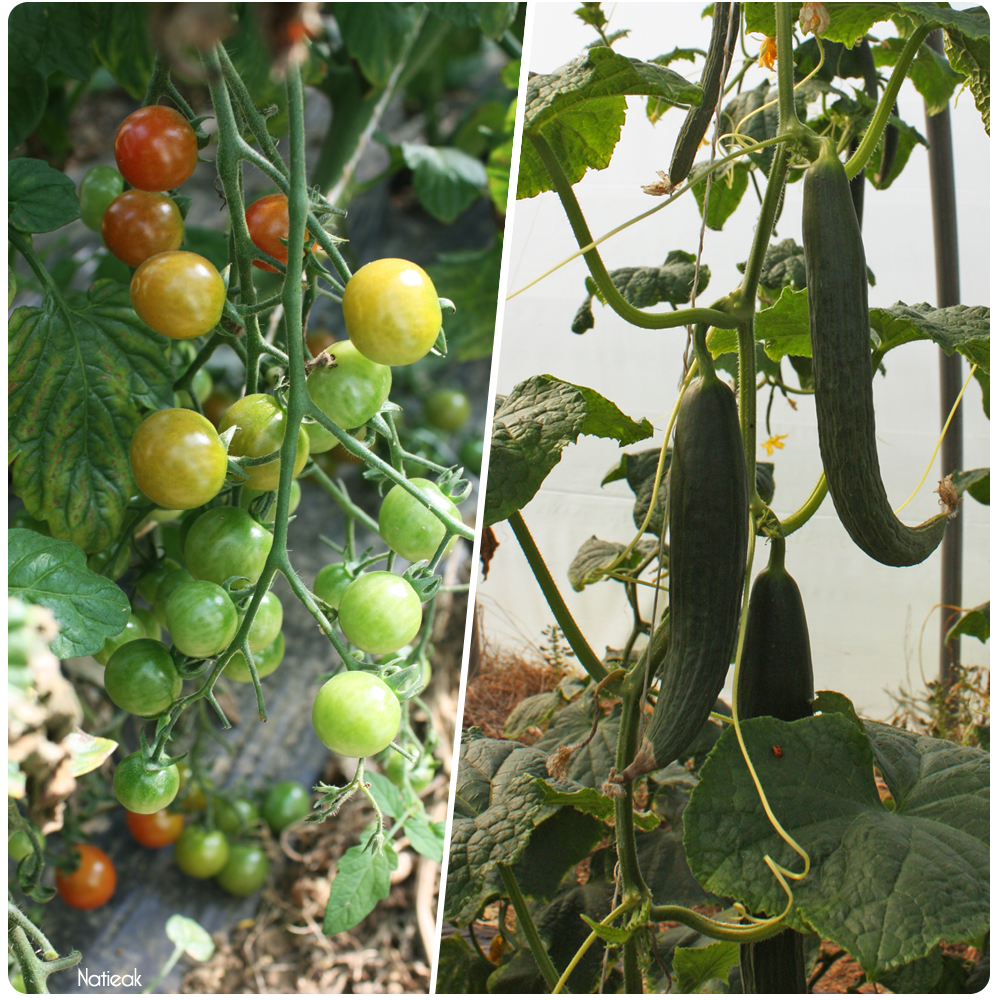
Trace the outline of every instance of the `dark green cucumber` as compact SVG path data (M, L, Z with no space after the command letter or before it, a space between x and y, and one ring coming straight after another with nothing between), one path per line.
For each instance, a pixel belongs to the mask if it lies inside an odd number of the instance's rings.
M714 3L712 30L709 48L701 80L702 102L689 110L677 138L669 170L669 180L672 185L678 185L688 176L716 109L719 96L729 65L738 32L739 4L734 12L736 30L731 30L730 20L730 3Z
M913 528L905 525L892 512L880 474L875 432L867 273L863 242L852 202L848 179L831 140L825 139L821 154L806 172L803 193L803 233L819 446L830 494L839 517L853 541L873 559L890 566L910 566L922 562L939 546L948 520L942 513Z
M773 539L769 566L755 579L750 598L737 688L736 707L741 720L766 715L790 722L812 715L813 673L807 623L798 586L784 568L785 541L779 537ZM740 945L740 960L744 993L807 993L804 963L804 935L787 928L775 936L760 942Z
M669 474L669 635L662 664L653 664L661 682L652 719L642 737L636 758L621 775L625 782L670 763L689 746L708 718L727 675L736 641L748 541L748 482L736 402L731 389L716 376L704 350L704 328L699 328L694 336L701 374L687 389L680 404Z

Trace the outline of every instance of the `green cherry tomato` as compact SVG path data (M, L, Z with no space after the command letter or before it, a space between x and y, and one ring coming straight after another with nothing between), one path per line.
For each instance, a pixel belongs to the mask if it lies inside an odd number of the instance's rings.
M87 227L96 232L101 232L101 221L105 211L115 198L122 193L124 186L124 179L118 171L108 165L98 165L87 171L81 182L79 192L79 201L82 220Z
M223 585L228 578L237 577L232 586L238 589L256 583L262 572L273 541L272 533L264 528L240 507L219 507L205 511L194 522L188 531L184 544L185 562L195 579L206 580Z
M148 571L138 578L136 585L137 592L151 605L155 602L159 585L172 570L179 568L179 563L169 558L164 558L155 568Z
M307 389L310 396L322 412L341 428L348 430L363 425L377 413L388 398L392 383L391 367L368 360L349 340L329 348L320 356L320 360L329 360L329 366L315 368L307 377ZM338 442L333 435L318 425L308 425L311 453L326 451Z
M246 396L234 403L224 415L219 425L220 434L235 425L238 429L230 444L229 453L232 457L263 457L280 449L285 428L285 415L274 397L258 393ZM280 458L263 465L247 467L248 478L244 485L256 490L274 490L278 488L280 472ZM292 476L297 476L306 463L309 453L309 440L305 429L300 425Z
M336 753L349 757L366 757L380 752L388 746L398 732L401 719L401 705L394 692L381 678L361 670L338 673L323 685L314 702L312 713L313 726L321 742Z
M275 671L282 661L285 650L285 641L283 633L279 633L273 642L258 652L252 654L259 680L266 677ZM223 672L226 677L232 680L244 683L252 683L252 678L243 653L237 650L225 666Z
M293 514L297 509L301 501L301 486L299 482L293 479L290 489L288 515ZM240 494L240 507L248 511L252 501L267 491L255 490L244 487ZM268 520L273 519L276 502L276 498L270 509Z
M391 548L410 562L429 560L433 557L445 534L445 527L441 521L400 485L396 485L388 492L379 510L379 530L382 537ZM415 477L409 481L426 495L434 507L461 521L461 516L455 504L432 481ZM446 551L450 550L457 536L453 536Z
M411 765L409 761L400 754L394 751L390 751L391 755L384 766L385 776L395 785L400 788L404 787L407 777L414 792L418 793L428 786L434 775L435 770L432 762L423 757L415 765Z
M238 896L247 896L258 890L266 882L270 867L266 853L259 847L249 844L235 844L230 847L229 858L225 866L216 877L217 884L227 891Z
M203 787L198 781L192 780L193 772L191 767L185 759L177 764L181 782L178 803L185 813L195 813L205 808L207 804L207 798Z
M177 649L187 656L207 658L222 652L232 640L238 630L238 612L230 597L221 586L205 579L183 583L172 592L166 603L166 627Z
M179 407L154 412L144 419L133 435L129 449L130 466L137 484L145 496L162 508L188 510L202 506L218 494L224 483L228 464L226 450L216 430L206 418L193 411Z
M114 140L114 150L118 169L132 187L145 191L166 191L180 186L192 175L198 160L197 136L188 121L178 110L162 105L148 105L127 116L119 127Z
M231 800L216 796L213 800L215 826L220 830L229 835L234 835L247 828L259 818L259 811L254 803L246 799L236 798Z
M191 387L195 396L200 403L204 404L211 394L214 388L212 379L209 373L203 368L199 368L196 372L192 379Z
M105 668L104 681L108 696L116 706L132 714L144 717L152 717L161 714L179 697L182 689L182 680L177 671L168 648L162 643L150 638L142 638L126 644L112 654Z
M153 813L143 814L126 811L126 824L134 839L143 846L156 849L174 843L182 834L184 827L184 814L161 809Z
M350 642L366 652L378 655L393 652L410 642L419 631L422 615L421 604L418 596L408 581L391 572L378 571L365 574L355 580L347 587L340 601L339 618L341 629Z
M424 404L424 413L429 425L444 431L455 431L461 428L467 421L471 410L470 400L466 394L460 390L444 388L433 392L426 400Z
M33 853L34 849L30 837L26 831L19 830L9 836L8 845L8 853L10 858L16 862L19 862L29 855ZM36 830L36 834L44 851L46 843L46 837Z
M106 854L94 845L88 844L74 844L74 850L79 853L79 866L73 871L57 869L55 881L57 892L66 904L73 908L83 910L94 909L105 904L113 895L117 880L114 865Z
M174 858L181 870L194 878L205 879L215 876L225 867L229 856L229 845L224 833L219 830L207 830L199 826L188 826L174 845Z
M459 456L460 460L466 468L477 475L481 474L484 444L482 438L468 438L462 445L460 449Z
M283 781L273 786L264 802L262 814L272 831L277 834L292 824L304 818L311 812L312 804L310 793L303 785L291 781Z
M160 583L153 606L154 617L162 627L166 627L166 604L173 591L182 584L193 581L193 577L186 568L180 567L169 571Z
M267 592L258 607L248 635L248 642L251 653L258 653L274 643L280 633L283 620L283 608L279 598L272 592ZM239 619L241 625L245 615L241 614Z
M189 251L173 250L150 257L137 268L130 285L130 297L133 308L143 322L161 335L178 340L186 340L205 335L217 325L222 316L226 294L223 279L210 261Z
M106 665L114 652L125 645L139 639L147 638L147 633L142 621L136 614L132 612L123 630L116 635L107 639L102 649L93 654L94 658L102 665Z
M417 265L401 259L387 258L364 265L349 280L345 289L342 306L347 332L352 342L365 357L381 365L405 365L415 362L427 354L435 342L442 325L442 314L436 290L429 276Z
M161 627L150 609L138 608L133 610L132 614L141 624L145 633L145 637L159 641L162 637Z
M100 231L104 242L113 255L130 267L136 267L157 254L178 250L183 240L184 224L177 204L167 195L132 189L118 195L103 214Z
M339 608L342 596L354 578L343 563L335 563L323 567L318 573L315 580L313 593L331 607L335 609Z
M114 773L113 786L118 801L130 812L146 815L158 812L171 804L176 796L179 788L179 773L176 765L153 765L144 760L140 752L136 751L120 762Z

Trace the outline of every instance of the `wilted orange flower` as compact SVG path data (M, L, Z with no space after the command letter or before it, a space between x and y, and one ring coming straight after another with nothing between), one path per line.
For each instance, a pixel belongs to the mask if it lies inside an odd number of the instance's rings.
M761 45L758 66L770 69L774 69L775 63L777 57L776 36L770 36L765 38Z
M819 35L829 27L830 17L824 3L814 2L808 2L803 4L799 14L799 20L801 28L806 34L811 33Z

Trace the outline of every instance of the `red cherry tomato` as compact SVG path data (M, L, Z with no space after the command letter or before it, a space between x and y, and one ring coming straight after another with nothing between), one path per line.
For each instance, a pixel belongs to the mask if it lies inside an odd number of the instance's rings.
M101 220L101 235L109 250L120 260L131 267L137 267L150 257L163 252L178 250L183 239L184 227L180 212L175 202L166 195L134 189L119 194L107 208Z
M146 191L165 191L178 187L190 177L196 167L198 156L197 138L193 129L185 117L175 110L166 106L155 105L142 108L128 116L121 124L115 138L115 156L119 171L131 186Z
M135 840L141 845L152 848L159 848L175 842L182 834L184 827L184 814L168 812L165 808L150 814L126 812L126 822L129 830Z
M88 844L77 844L74 849L80 854L80 865L75 871L69 872L59 869L56 874L56 890L66 904L76 909L87 910L101 906L109 900L114 892L117 880L114 865L105 853L95 846Z
M283 264L287 264L287 245L281 243L282 238L287 241L289 224L287 195L279 193L264 196L253 203L246 209L245 218L252 241L259 248ZM253 260L254 266L269 272L277 272L276 268L262 260ZM318 252L319 246L317 242L312 248Z

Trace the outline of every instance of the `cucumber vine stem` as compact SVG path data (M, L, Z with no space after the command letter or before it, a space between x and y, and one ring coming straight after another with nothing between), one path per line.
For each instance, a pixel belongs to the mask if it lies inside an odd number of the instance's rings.
M522 932L527 940L533 956L550 990L554 991L559 976L541 939L510 866L499 862L497 866L509 898L515 910Z

